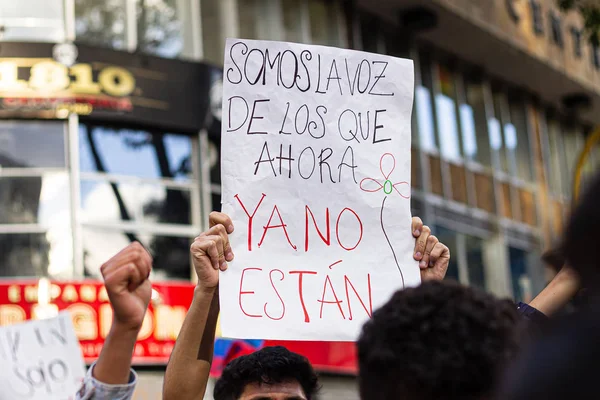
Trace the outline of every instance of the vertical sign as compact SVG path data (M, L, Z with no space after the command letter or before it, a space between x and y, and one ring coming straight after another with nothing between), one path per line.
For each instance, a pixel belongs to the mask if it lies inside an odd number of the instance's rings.
M411 114L414 88L413 61L368 53L325 47L276 42L231 39L227 41L224 72L222 152L223 211L232 217L235 227L231 243L236 258L221 276L222 333L226 338L347 341L356 339L362 323L397 290L420 282L419 268L412 256L414 240L411 234L410 195Z

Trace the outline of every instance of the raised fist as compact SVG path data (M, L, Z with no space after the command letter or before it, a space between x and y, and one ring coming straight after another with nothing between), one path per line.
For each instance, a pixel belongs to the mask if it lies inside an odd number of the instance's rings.
M197 237L192 244L190 249L195 270L198 277L198 287L209 290L213 290L218 286L219 280L219 271L225 271L227 268L227 263L233 260L234 256L229 241L228 234L232 233L234 228L231 219L225 214L217 212L210 213L209 221L210 229Z
M113 326L115 324L124 329L135 330L140 330L151 296L151 284L149 278L152 266L152 257L140 243L133 242L101 266L101 271L114 314Z

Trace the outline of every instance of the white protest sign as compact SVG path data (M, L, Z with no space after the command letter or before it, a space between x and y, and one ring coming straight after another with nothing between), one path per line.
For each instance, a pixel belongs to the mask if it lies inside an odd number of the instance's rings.
M0 370L0 400L18 400L23 399L38 400L61 400L74 399L77 392L85 375L85 368L80 347L68 312L62 312L54 318L28 322L16 325L0 328L0 362L2 366Z
M220 277L221 329L226 338L351 341L356 339L363 323L397 290L420 283L419 267L413 256L414 240L411 233L410 195L411 161L411 116L414 86L414 73L412 60L327 47L275 42L231 39L227 41L224 71L222 145L222 210L233 219L235 231L230 237L235 259Z

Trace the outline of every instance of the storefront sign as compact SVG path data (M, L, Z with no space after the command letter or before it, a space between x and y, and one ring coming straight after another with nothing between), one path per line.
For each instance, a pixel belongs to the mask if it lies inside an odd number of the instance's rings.
M97 118L144 124L192 133L202 129L209 106L210 67L202 64L160 58L85 46L56 45L40 43L3 43L0 49L0 116L24 116L61 118L73 113Z
M112 311L104 286L99 282L92 281L80 282L54 282L24 281L12 282L2 281L0 285L0 326L5 326L54 315L63 310L69 311L86 362L91 363L97 358L102 348L103 343L109 332L112 320ZM166 364L171 353L193 295L193 284L177 284L155 283L153 287L153 296L135 347L134 356L134 364Z

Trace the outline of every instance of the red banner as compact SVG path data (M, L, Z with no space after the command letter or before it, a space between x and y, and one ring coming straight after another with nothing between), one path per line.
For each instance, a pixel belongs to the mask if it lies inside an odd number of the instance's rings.
M21 280L15 281L1 280L0 285L0 326L20 323L30 319L36 319L55 315L58 311L66 310L70 312L75 330L80 342L85 361L89 364L97 359L110 329L112 318L112 310L103 284L98 281L72 281ZM136 344L133 361L133 365L166 365L192 299L194 286L190 284L164 283L153 283L152 299ZM318 371L348 374L355 374L357 370L355 343L264 341L248 341L251 351L266 346L282 345L307 357ZM213 365L213 376L218 376L229 356L236 356L230 352L233 345L246 342L218 338L215 349L215 359Z
M18 281L0 281L0 326L18 323L55 314L60 310L68 310L71 314L76 333L79 339L86 363L91 363L98 357L112 321L112 310L103 284L96 281L61 282L40 280L22 280ZM193 296L193 284L153 283L152 299L136 344L133 362L137 365L159 365L167 363L180 329Z

